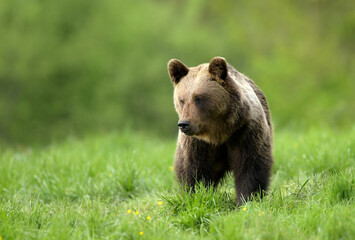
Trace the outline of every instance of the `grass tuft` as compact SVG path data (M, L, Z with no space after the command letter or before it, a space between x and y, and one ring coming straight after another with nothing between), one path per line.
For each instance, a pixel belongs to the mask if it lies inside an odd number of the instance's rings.
M164 192L158 196L166 201L165 213L171 213L174 217L174 223L186 229L194 229L207 230L213 218L234 211L236 208L235 194L228 192L216 191L212 188L207 188L203 183L199 183L196 187L194 193L185 190L177 189L172 192Z

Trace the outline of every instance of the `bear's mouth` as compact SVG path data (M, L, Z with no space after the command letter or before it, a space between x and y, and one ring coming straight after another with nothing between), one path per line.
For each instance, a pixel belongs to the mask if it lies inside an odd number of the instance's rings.
M190 131L186 131L184 132L182 131L184 134L188 136L193 136L194 134L191 130Z
M185 135L190 136L194 135L194 131L189 127L190 128L180 128L180 131L185 134Z
M194 126L190 126L187 128L182 129L180 128L181 133L182 132L183 133L187 136L196 136L200 134L199 127Z

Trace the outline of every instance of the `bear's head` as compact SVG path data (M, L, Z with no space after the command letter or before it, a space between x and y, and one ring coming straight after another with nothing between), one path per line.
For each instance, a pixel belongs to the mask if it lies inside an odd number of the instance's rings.
M174 85L174 102L175 108L179 116L178 126L181 132L186 135L194 137L216 145L222 143L228 139L233 132L238 118L238 114L236 110L241 108L240 100L240 94L235 86L235 82L229 75L228 69L231 68L227 63L225 59L221 57L216 57L211 60L209 64L202 64L196 67L189 68L180 61L176 59L169 60L168 69L170 77Z

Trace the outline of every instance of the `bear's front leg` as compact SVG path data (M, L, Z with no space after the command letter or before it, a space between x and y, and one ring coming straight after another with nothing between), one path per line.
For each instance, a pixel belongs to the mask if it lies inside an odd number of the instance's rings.
M218 148L214 147L207 143L192 137L185 136L181 136L177 148L175 158L175 173L180 184L183 188L186 187L193 192L195 190L195 186L197 182L203 182L207 186L217 186L220 179L225 175L226 169L219 167L222 156L219 154L220 150Z
M261 150L256 147L252 147L252 144L242 150L241 158L236 166L234 170L235 179L235 183L237 198L237 202L240 207L244 201L248 201L251 197L257 193L260 193L262 198L264 193L268 188L270 179L272 163L273 161L271 151L271 146L266 142Z

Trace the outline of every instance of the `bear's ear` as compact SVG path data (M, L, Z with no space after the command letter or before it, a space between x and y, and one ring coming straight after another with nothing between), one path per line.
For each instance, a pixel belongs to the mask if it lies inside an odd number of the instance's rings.
M227 76L228 72L226 60L224 58L220 57L215 57L210 61L208 70L210 74L220 79L225 80Z
M187 75L189 71L189 68L180 61L176 59L171 59L168 63L168 70L170 77L172 81L175 85L179 82L181 78Z

